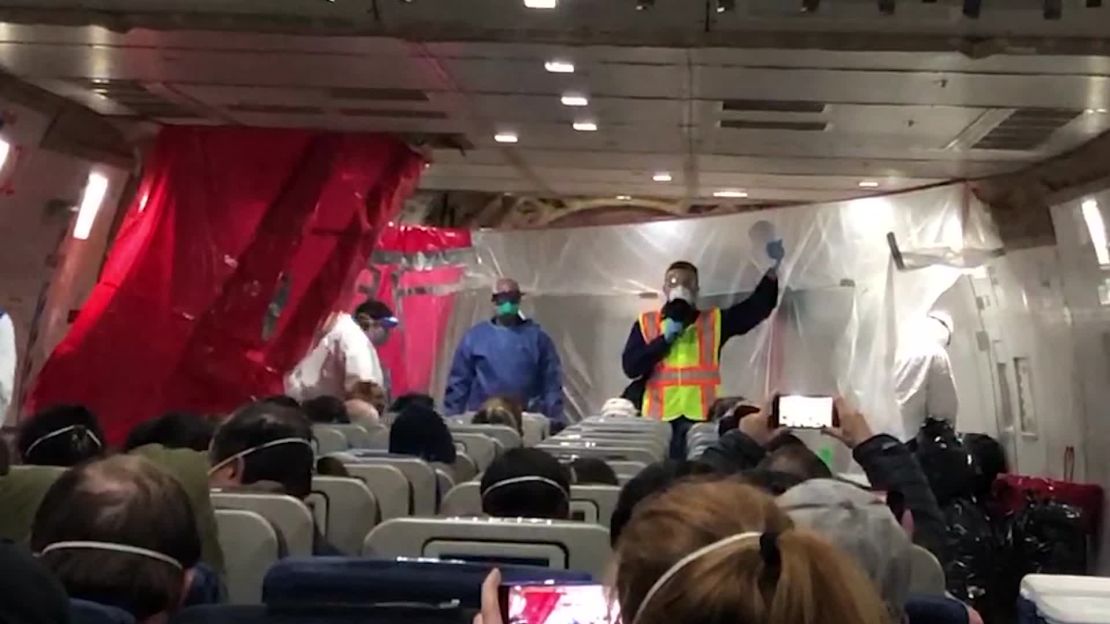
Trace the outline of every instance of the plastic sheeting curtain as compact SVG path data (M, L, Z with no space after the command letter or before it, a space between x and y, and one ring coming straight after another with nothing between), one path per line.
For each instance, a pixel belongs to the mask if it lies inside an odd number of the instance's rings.
M66 402L86 404L101 416L110 440L119 443L133 425L171 409L222 413L253 397L281 391L281 378L307 351L321 322L348 298L359 268L366 267L378 229L413 189L423 160L399 141L378 135L345 135L307 131L228 128L166 127L147 161L144 178L124 221L101 278L69 334L46 363L27 402L27 409Z
M891 376L900 330L924 314L960 276L965 257L989 257L1000 246L979 203L959 185L900 195L718 217L630 225L519 232L477 232L473 243L477 252L457 300L448 336L452 346L471 325L490 318L489 288L499 274L518 278L526 292L526 311L546 329L558 346L564 365L568 413L578 417L594 414L606 398L618 395L628 382L619 365L622 349L637 315L661 305L659 292L667 264L684 258L700 266L701 307L735 303L750 293L770 263L764 252L767 236L782 237L788 253L781 271L782 300L776 315L748 334L730 342L721 355L725 393L761 397L771 388L786 392L830 393L838 391L856 396L882 429L897 432L900 428ZM893 231L903 251L936 259L910 271L896 269L885 236ZM442 385L450 359L440 360L436 378Z

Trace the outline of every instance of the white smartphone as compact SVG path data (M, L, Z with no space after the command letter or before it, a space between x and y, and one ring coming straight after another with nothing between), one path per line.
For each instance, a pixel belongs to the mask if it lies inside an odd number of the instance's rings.
M818 429L838 426L833 397L827 396L780 395L775 397L773 408L773 416L777 426L798 429Z

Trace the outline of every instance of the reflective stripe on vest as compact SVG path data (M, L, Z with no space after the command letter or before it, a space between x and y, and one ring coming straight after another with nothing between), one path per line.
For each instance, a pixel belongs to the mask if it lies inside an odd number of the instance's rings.
M682 416L695 420L704 420L709 407L718 395L720 383L719 360L721 312L715 308L701 313L695 326L686 330L671 346L667 356L655 369L647 384L642 410L645 417L659 420L670 421ZM662 318L660 312L649 312L640 317L640 326L645 342L649 343L662 335Z

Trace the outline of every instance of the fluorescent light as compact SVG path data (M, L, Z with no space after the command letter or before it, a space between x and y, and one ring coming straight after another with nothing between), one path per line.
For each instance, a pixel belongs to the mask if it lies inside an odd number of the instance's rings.
M11 149L10 143L4 139L0 138L0 171L2 171L10 153Z
M506 144L514 144L518 142L519 138L517 134L508 132L504 132L500 133L497 133L494 138L496 142Z
M583 107L588 106L589 102L588 98L582 95L574 94L564 94L561 99L562 105L573 107Z
M657 182L671 182L673 178L669 172L658 172L653 175L653 180Z
M734 190L721 190L713 193L713 196L719 198L744 198L748 197L748 193L744 191Z
M628 201L632 199L632 196L628 195L617 195L616 198L619 201Z
M97 215L105 198L108 185L108 178L99 173L93 172L89 175L74 227L73 236L79 240L86 240L89 236Z
M859 188L877 188L880 186L879 182L871 180L863 180L858 183Z
M576 131L585 132L594 132L598 130L598 126L596 122L586 121L581 121L577 122L574 122L573 126Z
M1104 221L1097 201L1090 199L1082 202L1081 207L1082 213L1087 226L1094 249L1100 266L1110 266L1110 250L1107 245L1107 236Z
M524 0L525 7L535 9L552 9L557 8L558 0Z
M545 68L548 72L555 73L575 73L575 65L571 62L563 60L552 60L545 63Z

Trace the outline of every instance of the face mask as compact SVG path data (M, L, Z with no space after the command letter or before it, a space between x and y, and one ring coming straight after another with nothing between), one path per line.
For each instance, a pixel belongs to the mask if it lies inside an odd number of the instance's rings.
M685 286L681 285L672 287L667 296L668 301L683 300L689 303L694 304L695 296L692 290Z
M520 306L519 302L505 301L500 303L496 304L496 311L499 316L514 316L519 315L520 310Z

